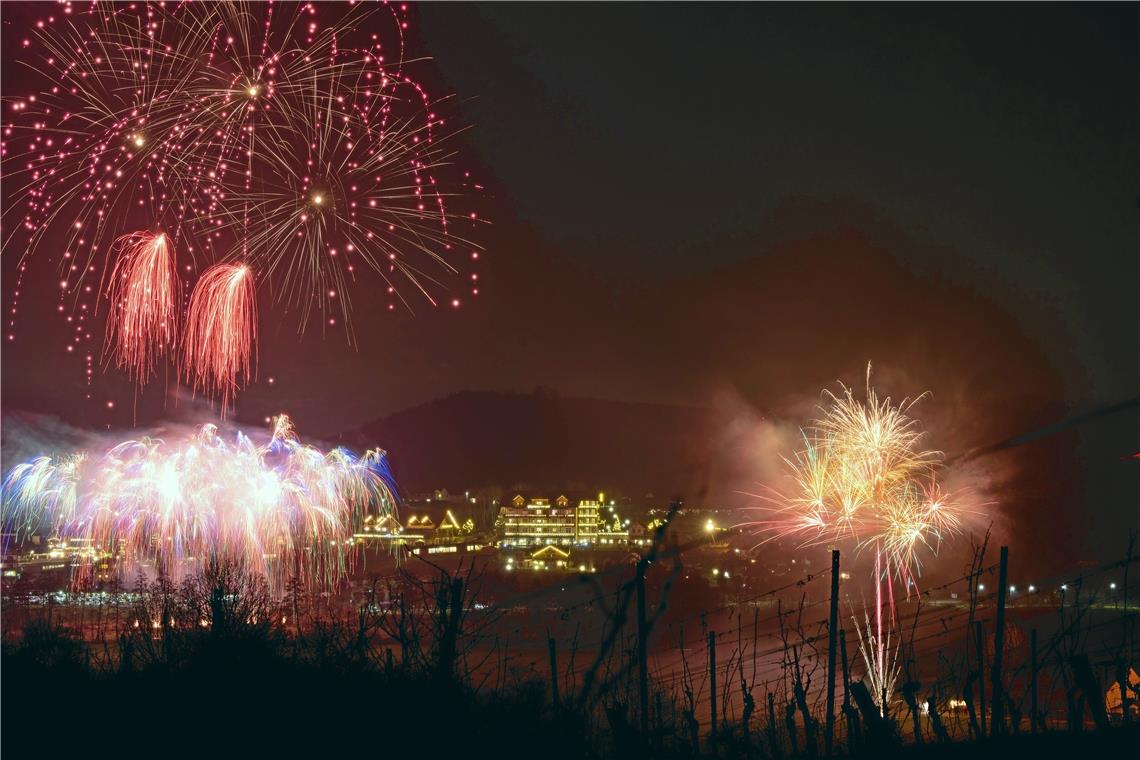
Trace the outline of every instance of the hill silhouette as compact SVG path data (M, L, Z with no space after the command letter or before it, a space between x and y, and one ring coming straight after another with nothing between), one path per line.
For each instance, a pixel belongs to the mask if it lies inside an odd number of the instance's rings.
M638 496L650 491L663 495L692 492L701 487L710 459L711 422L707 411L701 408L563 397L550 390L539 389L531 393L465 391L378 419L342 436L343 442L362 447L380 445L388 450L402 489L411 494L442 488L453 491L482 487L508 488L524 483L531 487L572 490L605 487Z

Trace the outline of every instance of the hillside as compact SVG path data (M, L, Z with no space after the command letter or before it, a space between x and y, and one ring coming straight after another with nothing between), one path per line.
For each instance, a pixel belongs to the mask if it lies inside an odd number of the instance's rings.
M481 487L509 488L523 484L535 488L578 490L603 486L637 496L652 491L660 495L691 494L701 487L710 459L711 428L707 412L696 408L559 397L551 392L527 393L463 392L378 419L342 436L343 441L359 447L380 445L389 451L399 482L408 494L443 488L453 491Z

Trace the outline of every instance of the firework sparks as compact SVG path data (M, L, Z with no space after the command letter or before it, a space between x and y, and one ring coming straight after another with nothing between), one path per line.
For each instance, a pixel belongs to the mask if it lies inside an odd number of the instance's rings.
M13 468L4 481L4 520L6 529L18 539L36 529L120 555L125 568L144 562L152 563L174 578L186 576L213 560L232 562L266 577L277 590L294 574L313 586L335 587L351 569L356 554L352 537L366 513L389 514L396 508L397 491L383 451L375 449L358 458L342 448L324 452L299 442L286 416L276 419L271 439L260 447L240 432L232 444L219 437L217 427L209 423L181 444L172 446L152 437L121 443L100 456L73 455L56 460L44 456Z
M886 716L886 710L895 691L901 669L898 663L899 645L896 641L893 645L890 626L884 627L880 621L873 623L869 613L865 611L862 625L853 615L853 620L859 639L859 651L867 673L867 678L872 699L882 715Z
M854 540L858 549L868 546L885 553L889 566L909 580L920 568L919 549L925 547L935 552L942 541L962 530L963 510L937 483L943 454L921 447L924 434L910 412L917 399L894 404L890 398L880 398L871 385L868 365L865 399L858 398L846 385L838 395L826 392L822 416L801 433L803 446L784 459L792 488L767 499L777 506L765 509L769 516L753 525L767 539L796 539L803 546Z
M252 274L246 265L220 264L205 270L191 295L187 319L182 371L195 390L201 390L210 396L220 398L223 416L240 387L249 379L256 349L256 331L257 313L255 291Z
M451 291L458 284L477 296L479 249L463 232L481 222L471 210L452 208L481 187L454 167L448 140L454 133L440 113L440 102L411 76L404 48L405 8L390 4L150 3L93 3L81 6L65 3L38 21L26 40L29 92L4 95L9 117L0 140L4 171L26 204L8 204L5 220L26 239L19 277L42 250L62 251L58 296L69 324L87 321L92 279L107 278L115 242L125 229L137 229L140 217L165 232L169 250L177 248L187 290L195 273L220 264L249 262L281 307L298 313L302 329L318 314L326 326L340 324L352 341L351 305L356 277L370 273L380 281L390 310L414 304L403 291L416 291L431 304L461 304ZM122 343L115 362L140 381L152 370L156 353ZM90 328L76 324L66 349L74 353L90 338ZM232 384L208 382L199 390L231 394ZM144 341L140 333L112 328L129 341Z
M107 348L117 364L141 385L148 379L160 358L173 349L176 338L177 299L178 283L173 252L169 239L164 233L153 234L143 232L120 237L121 252L112 271L108 293L112 306L112 313L107 322Z
M909 595L921 566L920 548L935 554L943 541L962 530L964 511L939 485L938 475L943 466L943 453L923 448L924 433L909 412L919 398L894 404L890 398L880 398L871 384L871 367L868 363L865 396L861 399L845 385L839 394L825 392L822 416L801 432L802 446L784 459L791 487L767 499L776 505L765 509L769 517L752 525L766 540L793 539L806 546L854 541L857 550L870 546L874 552L875 613L864 615L865 626L856 625L860 639L860 649L874 701L884 713L899 679L898 643L892 643L892 630L897 624L893 577L902 579Z

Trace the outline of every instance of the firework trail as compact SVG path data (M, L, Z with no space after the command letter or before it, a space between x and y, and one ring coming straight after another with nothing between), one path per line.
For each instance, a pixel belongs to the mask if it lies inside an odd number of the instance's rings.
M118 241L121 251L112 271L108 291L112 312L107 321L106 350L112 355L117 366L125 370L140 385L148 379L161 357L174 348L177 331L178 283L172 246L165 234L141 232L125 236Z
M257 310L253 277L247 265L218 264L205 271L191 294L187 319L182 371L196 392L200 390L209 396L220 398L223 417L240 387L248 381L255 358Z
M854 541L857 551L870 547L874 553L875 610L873 628L870 616L866 614L867 632L859 629L860 645L875 701L883 710L898 677L897 652L891 649L891 627L896 624L893 578L902 580L909 595L921 568L920 549L935 553L943 542L961 531L966 511L938 485L938 475L943 466L943 453L923 448L924 433L909 412L923 396L896 404L889 398L880 398L871 384L871 367L868 363L864 398L860 399L845 385L837 395L825 390L822 416L801 432L802 446L784 459L790 487L763 498L775 506L762 508L767 517L750 525L764 540L787 539L797 541L801 547Z
M416 291L430 303L459 306L454 281L477 296L479 248L462 231L479 223L476 214L451 208L480 187L456 167L440 105L410 76L404 48L405 7L382 3L341 6L309 3L63 3L39 20L25 42L31 92L4 96L7 114L0 151L9 186L26 203L8 203L9 244L19 232L25 245L17 281L42 251L60 251L60 309L85 322L93 289L88 280L106 278L115 242L125 229L163 229L188 290L195 274L219 263L245 262L284 309L297 311L302 329L318 314L326 326L341 323L351 342L351 291L358 275L372 273L386 292L389 310L412 304L403 291ZM80 350L91 331L80 327L69 340L68 351ZM143 368L134 362L125 365L136 379ZM15 318L9 323L8 340L15 340Z
M223 440L212 423L176 446L151 438L122 442L100 456L74 455L58 459L41 457L13 468L4 480L4 529L18 541L31 532L45 530L62 539L84 543L94 552L119 555L123 570L150 562L175 579L190 575L210 561L231 562L266 577L278 591L294 575L313 587L335 588L352 568L356 553L353 536L366 512L391 514L397 506L397 490L384 452L376 448L360 458L341 448L325 452L299 442L286 416L277 417L271 439L260 447L239 431L233 443ZM88 557L78 580L81 584L90 573L93 557Z

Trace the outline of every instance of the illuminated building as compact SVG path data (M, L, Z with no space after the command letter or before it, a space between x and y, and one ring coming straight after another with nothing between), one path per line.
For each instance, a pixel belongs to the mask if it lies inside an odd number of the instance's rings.
M533 552L524 560L524 564L527 568L536 570L549 569L560 569L569 567L570 552L553 545L547 545Z
M75 538L63 539L52 537L45 540L38 536L32 536L28 544L17 547L6 544L0 569L4 578L20 578L30 571L35 574L54 571L65 571L89 563L95 571L93 579L100 581L109 580L116 554L110 546L95 544L90 538Z
M377 517L370 514L365 517L361 531L354 533L354 539L360 541L375 540L399 544L412 543L423 543L424 539L423 534L407 534L394 515L388 514Z
M621 521L612 502L607 506L602 500L584 499L572 508L567 496L559 496L552 505L546 498L526 499L519 494L507 505L500 508L497 523L500 547L558 546L625 545L630 541L630 520Z
M591 543L596 540L598 531L600 502L591 500L581 500L576 509L576 535L579 542Z
M576 510L569 508L567 498L561 495L552 507L548 499L540 498L528 502L519 494L512 501L511 506L504 506L500 509L499 522L502 535L500 545L514 546L569 545L575 543L577 536Z
M438 541L445 542L449 542L456 541L462 538L464 530L451 510L447 509L439 525L436 529L435 536Z
M410 531L414 530L424 534L427 537L434 537L436 527L430 516L426 515L419 516L413 515L408 518L405 529Z
M586 558L575 561L571 560L571 549L549 544L519 555L511 554L506 555L503 569L508 572L519 570L540 571L546 571L550 570L584 574L597 572L597 568L592 561Z
M457 549L445 547L464 544L467 551L482 549L482 543L471 541L476 534L475 523L470 517L462 521L453 509L444 507L441 515L438 506L432 505L428 499L428 504L406 505L417 510L404 519L403 524L394 514L366 515L359 531L353 534L354 539L365 542L379 542L406 546L413 551L423 547L433 547L428 553L454 553ZM434 510L431 515L427 510Z

